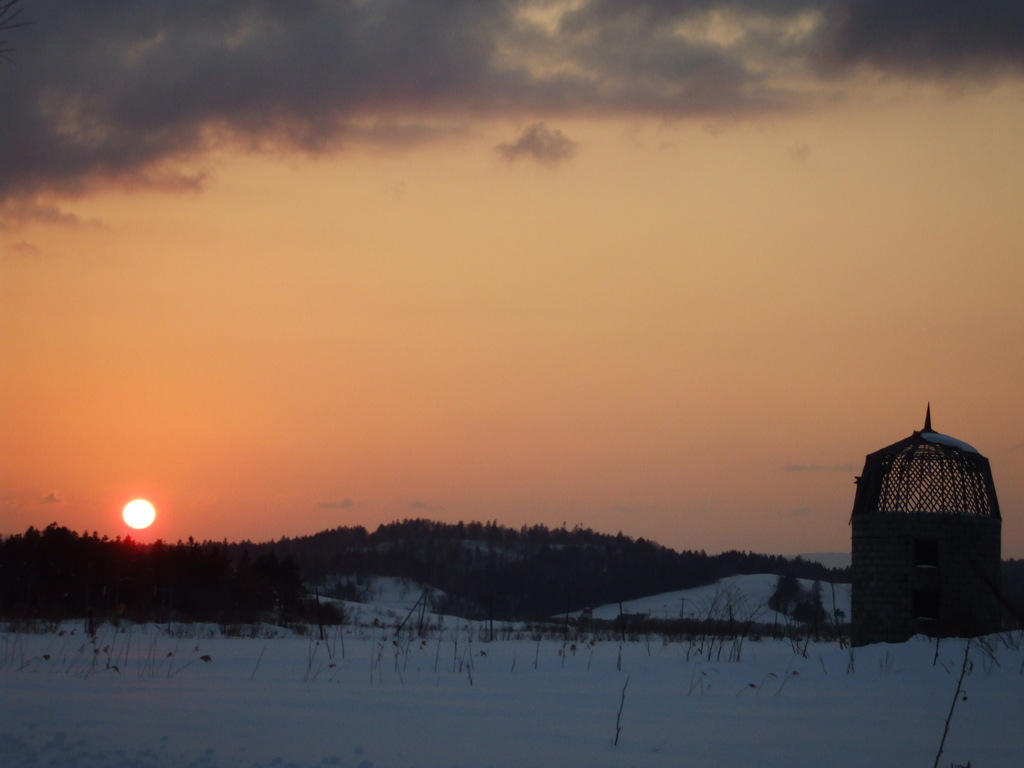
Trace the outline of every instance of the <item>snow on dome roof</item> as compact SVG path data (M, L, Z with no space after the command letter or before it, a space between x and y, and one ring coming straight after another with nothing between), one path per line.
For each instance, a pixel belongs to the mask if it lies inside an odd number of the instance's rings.
M1000 514L989 462L974 446L932 430L929 405L923 430L868 455L862 474L857 480L857 491L853 515L880 513L934 513L976 515L999 518Z
M965 452L979 454L978 450L969 444L949 436L929 430L919 432L921 438L929 442L950 446Z

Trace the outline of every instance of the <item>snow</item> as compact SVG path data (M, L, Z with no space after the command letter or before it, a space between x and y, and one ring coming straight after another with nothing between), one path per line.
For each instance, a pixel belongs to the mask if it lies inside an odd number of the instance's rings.
M957 439L943 434L930 431L925 431L920 433L922 438L930 442L954 447L964 452L974 453L978 453L977 449L970 445Z
M434 617L429 637L395 636L392 627L407 614L421 593L410 587L404 599L329 632L325 642L280 628L246 627L247 637L230 636L217 626L106 625L91 640L78 623L30 633L11 626L0 633L0 766L150 767L295 766L350 768L469 768L527 766L801 766L928 765L934 761L963 665L966 641L915 638L905 643L850 649L831 643L792 644L788 641L643 637L626 643L585 633L565 640L557 627L541 637L537 628L501 624L496 641L484 643L484 627L452 617ZM1023 637L1018 633L971 641L968 667L939 765L1020 765L1024 738L1017 724L1024 681ZM742 588L744 605L756 606L774 577L738 577L718 585L718 594ZM660 605L676 606L671 596L657 596L622 607L655 612ZM714 599L714 588L686 593L687 606ZM401 596L401 586L381 591L390 602Z
M702 619L726 619L730 616L739 621L752 620L757 622L786 624L786 618L767 607L768 600L775 589L778 576L760 574L727 577L712 585L675 592L664 593L622 603L622 612L629 614L644 614L654 619L676 619L682 617ZM828 614L833 616L836 609L841 610L846 617L850 617L850 586L846 584L835 585L834 595L830 584L822 583L822 602ZM594 608L593 615L594 619L614 620L619 614L619 603ZM810 590L814 582L806 579L797 579L805 590Z

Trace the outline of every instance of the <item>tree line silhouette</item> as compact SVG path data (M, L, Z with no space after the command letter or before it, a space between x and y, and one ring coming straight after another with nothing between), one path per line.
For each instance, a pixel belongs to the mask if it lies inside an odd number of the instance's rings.
M200 621L243 622L266 618L285 621L303 616L303 582L294 562L269 553L234 552L227 544L189 542L141 544L128 537L113 539L75 532L53 523L41 531L31 527L23 534L0 540L0 615L9 618L61 619L71 617L122 618L140 621Z
M391 576L434 588L433 609L470 618L535 619L662 592L710 584L723 577L741 573L776 573L829 581L844 580L844 572L799 559L734 551L715 555L694 551L677 552L642 538L603 534L582 527L549 529L541 524L514 529L491 522L446 524L419 518L382 525L371 533L361 526L336 528L308 536L262 543L188 542L142 544L128 537L111 539L73 531L54 523L41 530L33 528L0 541L0 615L10 618L121 617L131 620L245 622L263 620L282 622L341 617L316 605L310 594L359 600L371 576Z
M312 595L361 600L373 576L391 576L431 589L433 610L475 619L542 620L557 614L710 584L730 575L765 573L779 576L772 604L798 621L821 622L820 598L800 591L796 578L826 583L849 582L849 569L830 569L814 561L740 551L709 555L702 551L676 551L645 539L599 533L586 528L530 526L515 529L492 522L446 523L412 518L383 525L371 532L361 526L333 528L311 535L262 543L188 542L142 544L128 537L111 539L52 525L0 539L0 617L50 619L90 617L139 621L287 622L343 620L342 614L315 600ZM1009 615L1019 622L1024 613L1024 560L1004 560L1002 590Z

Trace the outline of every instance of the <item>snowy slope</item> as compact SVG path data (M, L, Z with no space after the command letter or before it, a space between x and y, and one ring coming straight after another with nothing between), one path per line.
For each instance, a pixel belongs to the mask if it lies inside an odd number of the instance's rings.
M768 600L774 591L778 576L760 573L760 575L739 575L726 578L714 584L693 589L664 593L622 603L622 612L644 614L656 619L693 618L727 618L730 606L737 620L751 619L767 623L786 620L767 607ZM830 616L835 609L843 610L845 616L850 616L850 589L848 584L836 585L833 593L832 585L822 583L823 604ZM619 615L619 603L601 606L593 610L594 618L612 620ZM809 590L814 581L800 579L801 586Z

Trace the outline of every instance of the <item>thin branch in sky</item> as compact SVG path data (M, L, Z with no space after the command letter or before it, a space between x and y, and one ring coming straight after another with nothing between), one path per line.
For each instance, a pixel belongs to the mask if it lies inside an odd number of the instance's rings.
M23 9L19 7L21 0L0 0L0 32L8 31L14 29L30 25L33 22L27 21L17 21ZM4 40L0 40L0 60L10 60L7 54L11 53L15 50Z

